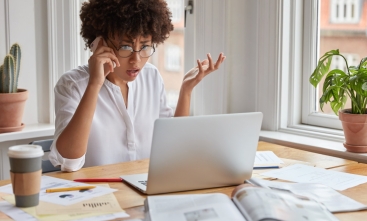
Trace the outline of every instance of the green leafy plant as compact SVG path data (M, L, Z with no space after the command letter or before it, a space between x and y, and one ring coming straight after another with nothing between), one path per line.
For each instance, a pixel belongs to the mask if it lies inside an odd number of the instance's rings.
M319 84L322 78L326 75L323 85L323 93L319 101L321 111L323 108L324 104L330 103L330 105L335 114L338 115L339 110L343 110L348 97L351 99L351 114L366 114L367 98L367 57L362 58L358 66L349 66L345 57L337 49L326 52L319 60L318 64L311 76L309 80L311 84L315 87ZM342 57L345 62L347 68L347 72L337 69L329 70L333 55Z
M4 59L4 63L0 67L0 93L16 93L18 90L18 82L20 67L21 55L21 51L20 46L16 43L11 46L10 52Z

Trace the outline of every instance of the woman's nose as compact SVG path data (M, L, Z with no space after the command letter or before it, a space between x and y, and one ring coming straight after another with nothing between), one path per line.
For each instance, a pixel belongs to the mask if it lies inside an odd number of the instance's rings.
M134 51L130 57L130 63L134 63L142 61L141 60L141 58L139 52Z

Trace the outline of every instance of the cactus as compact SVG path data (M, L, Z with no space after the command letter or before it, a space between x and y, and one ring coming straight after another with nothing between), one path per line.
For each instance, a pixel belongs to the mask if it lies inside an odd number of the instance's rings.
M18 82L20 67L21 55L21 51L20 46L16 43L14 44L13 44L10 50L10 53L13 57L14 59L15 71L14 75L15 74L13 82L14 82L13 87L13 93L16 93L17 91L18 86Z
M0 67L0 93L16 93L17 91L18 81L20 68L21 52L20 46L17 44L13 44L10 50L10 53L6 56L4 60L4 64Z

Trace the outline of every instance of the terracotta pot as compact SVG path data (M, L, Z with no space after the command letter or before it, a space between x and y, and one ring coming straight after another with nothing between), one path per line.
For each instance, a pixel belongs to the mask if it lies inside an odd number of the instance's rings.
M351 109L346 109L339 111L339 119L341 120L344 132L345 138L344 146L348 151L352 152L363 153L367 153L367 114L351 114Z
M0 133L19 131L23 129L24 125L22 121L24 111L25 103L28 97L28 91L24 89L18 89L18 93L0 93Z

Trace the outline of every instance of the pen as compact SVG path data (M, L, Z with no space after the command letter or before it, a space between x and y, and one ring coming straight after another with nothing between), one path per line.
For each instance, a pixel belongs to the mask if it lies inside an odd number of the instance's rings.
M96 187L94 186L78 186L74 187L70 187L62 188L58 188L46 189L46 193L58 192L69 191L79 190L92 189Z
M79 182L122 182L122 179L120 178L86 178L84 179L74 179L74 181Z
M279 166L255 166L252 168L256 170L257 169L267 169L280 168Z

